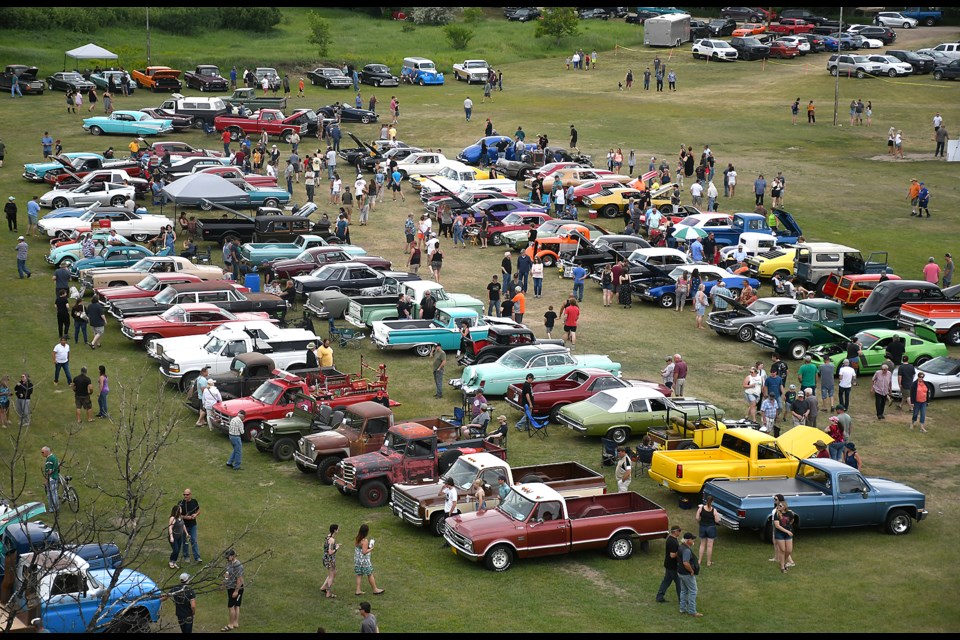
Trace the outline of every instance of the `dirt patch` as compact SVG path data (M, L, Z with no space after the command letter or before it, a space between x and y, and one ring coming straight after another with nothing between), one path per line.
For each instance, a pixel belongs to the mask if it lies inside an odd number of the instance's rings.
M902 159L888 154L870 157L869 159L874 161L889 162L900 162L907 161L911 162L924 161L942 161L930 153L904 153L904 157Z
M743 370L743 365L735 365L724 363L717 363L712 366L713 371L723 374L728 374L742 372Z
M610 592L619 597L624 598L630 595L628 591L619 587L615 584L610 582L608 578L604 573L583 564L578 563L562 565L561 571L576 577L584 579L593 585L595 589L605 592Z

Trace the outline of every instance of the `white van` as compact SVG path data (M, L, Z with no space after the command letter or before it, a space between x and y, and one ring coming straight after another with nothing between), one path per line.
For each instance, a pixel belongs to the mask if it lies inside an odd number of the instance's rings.
M444 85L444 80L443 73L437 71L435 63L431 60L420 57L408 57L404 59L401 71L401 77L408 82L422 86L427 85Z
M168 100L163 101L159 108L176 113L194 116L193 126L201 129L204 123L212 125L216 116L228 113L228 107L220 97L186 97L178 93L173 93Z

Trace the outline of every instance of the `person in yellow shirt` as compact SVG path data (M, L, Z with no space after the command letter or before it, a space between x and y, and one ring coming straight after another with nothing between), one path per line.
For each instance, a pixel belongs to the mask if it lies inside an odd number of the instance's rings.
M321 368L331 368L334 366L333 355L333 350L330 346L330 339L325 339L321 345L316 350L316 354Z
M133 158L137 159L139 156L140 147L137 139L134 139L129 143L128 148Z

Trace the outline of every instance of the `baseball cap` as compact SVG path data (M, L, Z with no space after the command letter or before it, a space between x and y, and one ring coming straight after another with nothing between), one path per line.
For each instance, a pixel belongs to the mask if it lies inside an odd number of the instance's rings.
M13 196L9 196L8 199L10 201L15 201L15 197Z
M180 576L180 581L184 583L189 581L191 577L189 573L183 572Z
M794 384L790 384L789 387L789 389L794 390L798 387Z
M236 554L235 550L231 548L225 552L224 557L227 558L235 557L237 555Z
M19 235L18 240L23 240L25 239L24 236L20 236Z
M694 540L698 537L691 532L687 532L683 534L683 539L686 540Z

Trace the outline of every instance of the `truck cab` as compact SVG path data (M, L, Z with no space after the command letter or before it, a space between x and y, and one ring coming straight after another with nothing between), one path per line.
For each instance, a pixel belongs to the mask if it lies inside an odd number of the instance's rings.
M408 57L403 60L401 72L401 76L404 81L422 86L428 85L442 85L444 82L444 74L438 71L434 62L426 58L418 57Z
M848 246L827 242L798 243L794 261L794 273L798 284L806 288L816 288L817 294L822 294L824 286L830 274L845 275L872 273L894 273L888 265L888 252L873 252L865 261L860 250Z
M168 100L164 100L158 108L180 114L194 116L194 128L201 128L203 124L212 125L216 116L227 113L228 109L222 98L216 97L186 97L179 93L173 93Z

